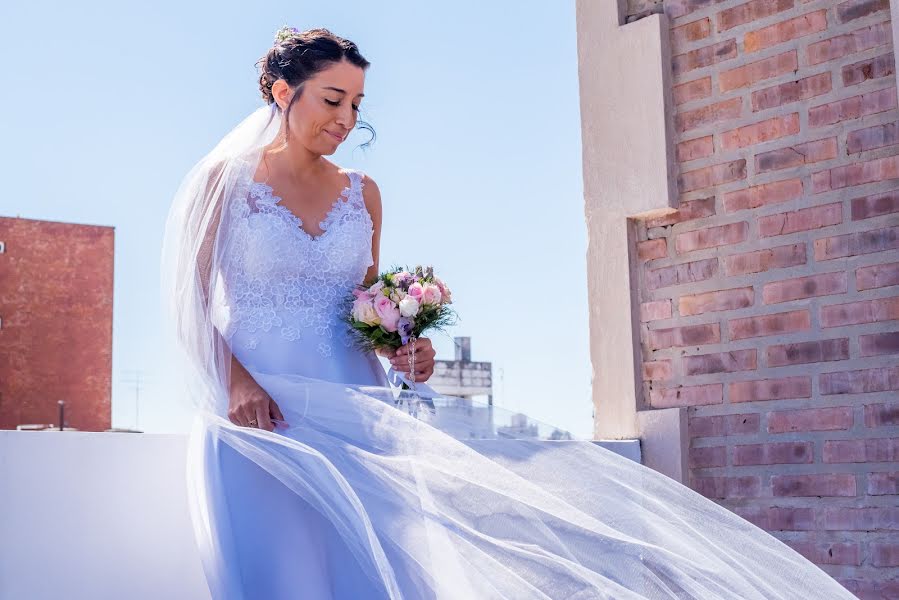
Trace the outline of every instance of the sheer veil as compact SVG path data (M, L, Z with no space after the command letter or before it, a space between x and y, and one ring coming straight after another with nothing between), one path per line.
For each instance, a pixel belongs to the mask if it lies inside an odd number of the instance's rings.
M188 451L188 484L192 521L213 598L241 598L238 568L240 551L232 520L260 515L230 516L219 454L227 446L321 516L349 554L338 561L333 586L348 586L357 574L372 598L608 598L612 599L667 598L737 599L855 598L832 578L778 539L680 483L598 445L528 417L468 399L438 394L425 385L414 392L326 381L308 377L256 373L257 381L278 404L291 428L281 433L236 426L227 419L231 353L217 325L227 320L223 301L229 243L229 202L243 195L265 148L280 129L281 113L274 103L252 112L189 171L176 191L166 225L162 255L162 296L169 330L182 354L186 394L197 408ZM280 515L265 515L261 525L274 524Z
M194 165L183 179L174 196L165 226L161 262L162 300L165 318L186 356L182 364L186 368L180 375L187 385L189 397L197 407L222 415L226 413L227 383L230 378L231 354L215 326L215 300L222 295L222 278L212 274L220 273L228 223L227 212L223 208L253 174L249 167L258 163L263 147L274 139L280 127L280 108L275 103L256 109L225 136L210 152Z

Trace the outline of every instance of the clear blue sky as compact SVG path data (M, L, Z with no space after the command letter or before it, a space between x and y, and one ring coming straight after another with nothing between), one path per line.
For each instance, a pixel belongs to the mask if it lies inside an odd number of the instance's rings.
M113 362L113 425L135 425L134 371L143 375L138 426L148 431L184 431L188 424L186 408L167 372L159 302L158 259L166 212L181 177L222 135L260 104L254 63L270 45L276 30L285 24L303 29L322 26L356 42L369 62L362 117L376 128L378 139L368 150L356 148L369 134L357 130L330 159L343 166L361 169L378 182L385 210L380 265L431 263L452 288L460 322L449 333L472 337L472 360L494 362L495 403L586 436L592 432L585 251L574 3L520 1L431 3L313 2L100 2L14 2L0 8L0 56L3 93L0 97L1 162L7 187L0 198L0 215L114 226L116 239ZM433 339L440 358L453 358L452 338L438 334ZM403 241L409 227L426 234L430 243L414 247Z

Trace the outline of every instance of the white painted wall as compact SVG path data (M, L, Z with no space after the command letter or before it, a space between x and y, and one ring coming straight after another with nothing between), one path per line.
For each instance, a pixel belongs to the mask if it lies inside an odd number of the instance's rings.
M188 512L185 470L186 435L121 433L0 431L0 600L86 599L171 600L209 598ZM596 442L635 461L641 461L638 441Z
M0 431L0 600L87 599L209 599L208 594L188 512L185 479L186 436L174 434Z

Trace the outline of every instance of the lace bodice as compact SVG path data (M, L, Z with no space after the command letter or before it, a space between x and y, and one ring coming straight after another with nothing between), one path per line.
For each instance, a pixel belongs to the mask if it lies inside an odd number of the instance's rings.
M373 224L362 196L362 171L347 170L350 185L345 187L319 226L322 234L314 236L304 231L302 220L285 207L267 184L250 180L228 207L229 241L223 261L225 317L222 329L227 340L240 330L244 347L253 350L264 337L275 333L285 340L293 341L316 336L318 353L327 358L332 355L332 343L337 336L349 347L350 335L335 336L334 327L349 327L337 318L344 301L356 284L361 283L373 262L372 247Z

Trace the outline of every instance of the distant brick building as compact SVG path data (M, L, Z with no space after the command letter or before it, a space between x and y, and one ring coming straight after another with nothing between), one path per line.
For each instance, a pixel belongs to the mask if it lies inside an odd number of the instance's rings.
M0 217L0 402L0 429L12 429L21 424L57 422L57 401L66 401L66 425L81 430L103 431L111 426L111 375L114 230L110 227Z
M617 15L589 0L578 2L587 207L593 292L592 336L598 431L607 436L628 436L636 429L650 455L678 446L667 438L684 439L684 468L668 465L670 474L788 543L862 598L899 598L899 190L899 125L893 32L899 8L885 0L626 0ZM615 290L630 283L634 325L616 306L628 301ZM630 259L614 255L628 228L632 247ZM669 188L652 178L668 172ZM663 428L653 424L670 413Z

